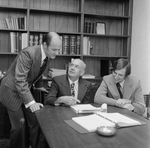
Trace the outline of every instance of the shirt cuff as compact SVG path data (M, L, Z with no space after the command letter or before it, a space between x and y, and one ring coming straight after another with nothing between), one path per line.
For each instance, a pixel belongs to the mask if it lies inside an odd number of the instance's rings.
M26 109L27 108L35 103L34 99L33 101L32 101L27 104L25 104Z

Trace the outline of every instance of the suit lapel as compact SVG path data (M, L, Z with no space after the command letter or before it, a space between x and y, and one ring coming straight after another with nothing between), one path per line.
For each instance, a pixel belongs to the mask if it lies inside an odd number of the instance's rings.
M70 85L66 74L63 78L63 80L59 83L63 86L61 87L65 95L66 95L70 96L71 94Z
M38 48L35 48L36 52L35 50L35 57L33 61L33 64L31 69L31 73L35 82L36 78L37 79L40 69L41 63L41 49L39 45Z
M110 85L108 85L111 95L112 93L113 98L119 99L120 97L120 95L117 88L116 84L113 79L113 77L112 77L108 80L108 84Z
M123 98L128 99L131 97L133 91L131 82L130 81L128 77L125 79L123 90Z

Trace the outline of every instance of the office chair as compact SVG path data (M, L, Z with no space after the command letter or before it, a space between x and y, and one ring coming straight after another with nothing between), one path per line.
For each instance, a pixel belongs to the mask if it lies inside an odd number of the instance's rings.
M146 118L150 120L150 92L149 94L145 94L144 97L145 102L146 106Z
M97 90L100 85L100 83L92 83L92 86L90 92L90 99L89 103L94 103L94 97Z

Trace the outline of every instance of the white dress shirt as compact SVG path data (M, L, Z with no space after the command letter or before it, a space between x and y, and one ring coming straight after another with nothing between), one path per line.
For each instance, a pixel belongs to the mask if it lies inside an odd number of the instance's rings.
M75 83L74 89L75 93L75 98L78 98L78 80L74 81L75 82L72 81L68 78L70 85L73 83Z

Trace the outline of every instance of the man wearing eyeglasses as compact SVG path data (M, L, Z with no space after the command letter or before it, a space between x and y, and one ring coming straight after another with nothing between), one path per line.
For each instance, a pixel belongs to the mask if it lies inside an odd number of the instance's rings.
M52 82L50 90L48 94L45 98L45 104L49 104L57 106L60 105L70 106L79 103L88 103L90 99L90 93L91 83L81 78L82 75L84 74L86 66L84 62L80 59L74 59L69 65L67 74L65 75L57 76L52 79Z
M95 95L94 102L99 103L99 104L106 103L109 105L116 106L121 108L125 108L140 115L143 115L145 111L145 106L144 99L141 86L140 81L138 78L131 76L130 77L131 70L131 66L128 60L127 59L123 59L121 58L114 62L112 74L103 77L103 78L102 82Z

